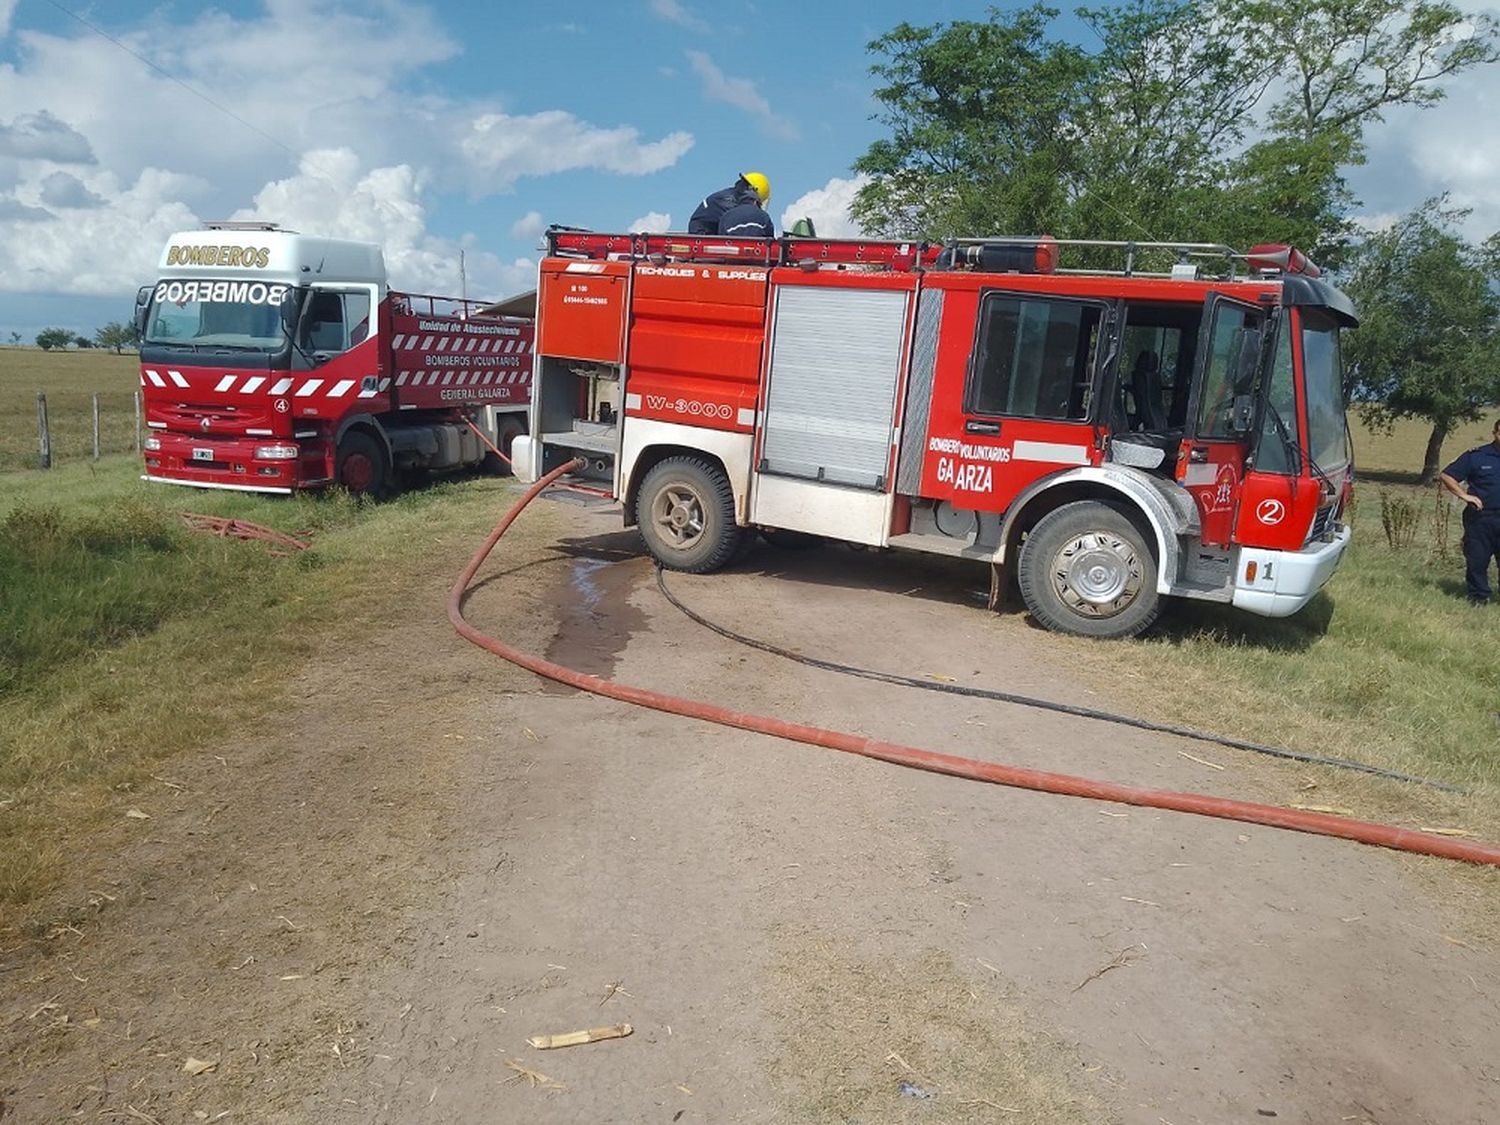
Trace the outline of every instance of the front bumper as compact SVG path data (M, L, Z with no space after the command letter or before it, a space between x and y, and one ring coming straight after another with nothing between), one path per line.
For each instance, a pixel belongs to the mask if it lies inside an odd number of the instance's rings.
M1351 529L1346 525L1337 525L1332 541L1316 541L1298 552L1244 547L1238 548L1234 565L1234 589L1232 604L1238 608L1267 617L1287 617L1301 610L1326 583L1334 572L1351 539Z
M157 430L149 435L159 441L160 449L144 451L145 479L207 488L282 493L329 483L325 442L261 437L245 438L198 437ZM287 459L257 459L255 448L269 444L297 444L299 451L298 457Z

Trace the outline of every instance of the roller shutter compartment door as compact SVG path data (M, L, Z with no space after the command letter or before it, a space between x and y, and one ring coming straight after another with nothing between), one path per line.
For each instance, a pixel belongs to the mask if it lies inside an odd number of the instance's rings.
M787 286L778 288L760 472L884 491L890 458L895 398L900 377L908 292Z

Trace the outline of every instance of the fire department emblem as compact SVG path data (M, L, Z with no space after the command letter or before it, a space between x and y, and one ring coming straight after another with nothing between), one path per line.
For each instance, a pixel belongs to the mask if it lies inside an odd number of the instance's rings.
M1256 516L1259 521L1268 525L1274 525L1279 523L1284 519L1286 512L1285 505L1278 499L1268 499L1260 502L1256 509Z
M205 417L200 420L200 429L206 433L210 428L211 422L208 417Z
M287 413L290 408L289 400L284 399L277 399L274 404L274 409L279 413Z

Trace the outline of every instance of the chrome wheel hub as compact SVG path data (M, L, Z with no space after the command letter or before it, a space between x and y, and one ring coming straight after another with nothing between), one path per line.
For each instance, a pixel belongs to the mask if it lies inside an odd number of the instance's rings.
M1057 553L1052 570L1053 589L1066 606L1074 612L1087 617L1108 617L1120 613L1135 601L1143 580L1143 569L1135 550L1129 542L1112 533L1099 531L1082 534L1067 542Z

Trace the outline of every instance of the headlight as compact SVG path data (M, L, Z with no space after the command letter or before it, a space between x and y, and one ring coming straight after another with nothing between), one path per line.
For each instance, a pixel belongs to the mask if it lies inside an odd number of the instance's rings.
M295 445L283 444L255 446L254 457L259 460L291 460L297 458L299 454L299 447Z
M147 436L144 441L144 449L147 451L160 451L161 447L160 439L154 436Z

